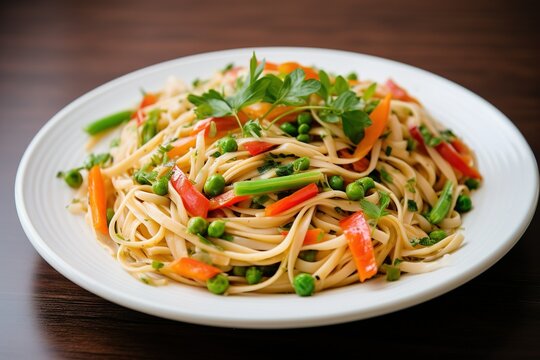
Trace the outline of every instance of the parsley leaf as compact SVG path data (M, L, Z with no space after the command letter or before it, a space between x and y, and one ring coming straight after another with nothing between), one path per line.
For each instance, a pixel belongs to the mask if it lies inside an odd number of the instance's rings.
M259 65L254 52L250 62L250 71L246 80L238 91L233 96L225 97L217 91L212 89L200 96L192 94L188 94L188 100L196 106L195 112L198 118L217 117L221 117L229 115L235 115L244 107L260 101L264 98L269 81L266 77L259 79L265 65L264 59Z
M343 129L345 134L354 144L358 144L364 136L364 129L372 124L371 120L368 115L364 112L360 110L354 110L352 111L348 111L342 114L342 121Z
M272 75L268 75L263 78L268 81L266 98L272 102L274 107L278 105L299 106L306 103L306 97L314 93L318 92L321 86L320 82L314 79L305 80L305 72L301 69L296 69L286 76L283 81L277 77Z
M389 214L386 209L390 203L390 199L389 195L385 192L379 191L380 202L379 200L380 205L374 204L365 199L360 200L360 205L365 214L373 221L372 226L376 226L379 219Z
M377 83L372 83L364 92L362 96L362 99L367 102L368 101L372 98L376 91L377 85Z

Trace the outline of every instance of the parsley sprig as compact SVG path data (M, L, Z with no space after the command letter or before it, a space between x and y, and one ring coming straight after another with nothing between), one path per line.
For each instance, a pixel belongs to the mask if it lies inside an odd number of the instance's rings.
M265 77L259 79L265 65L264 59L259 65L254 53L250 61L250 71L246 80L240 88L234 95L226 97L217 91L212 89L205 93L199 96L192 94L188 95L188 100L196 106L195 113L200 118L214 117L233 116L237 119L240 128L242 128L241 122L238 116L239 111L246 106L262 101L266 93L266 89L269 84L269 79Z
M341 121L344 133L354 144L358 144L364 136L364 129L372 124L368 114L367 103L373 95L376 89L376 84L372 84L364 93L361 99L350 89L348 81L343 76L337 76L332 83L328 74L321 70L318 75L320 80L312 79L305 79L305 71L299 68L281 78L272 74L261 76L266 61L258 63L255 52L250 61L250 71L244 82L240 83L238 91L233 96L226 96L213 89L201 95L190 94L187 99L196 106L195 112L199 118L233 116L237 119L244 136L260 136L262 128L258 123L248 122L243 128L238 115L242 108L261 101L267 102L272 105L261 118L266 118L278 105L293 106L294 108L277 116L264 130L268 130L275 122L288 115L307 110L315 110L323 121L330 123L337 123ZM323 104L308 104L308 97L313 94L317 94L322 98Z

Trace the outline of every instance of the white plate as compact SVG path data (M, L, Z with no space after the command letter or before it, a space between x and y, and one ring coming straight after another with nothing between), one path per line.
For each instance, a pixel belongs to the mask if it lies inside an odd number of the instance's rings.
M222 51L191 56L163 63L134 72L103 85L79 98L60 111L38 133L25 152L18 170L15 189L16 203L20 220L29 239L44 259L67 278L95 294L126 307L165 318L209 325L254 328L278 328L311 326L344 322L370 317L409 307L447 292L478 275L496 262L517 242L532 218L538 197L538 169L532 152L522 135L504 115L486 101L460 86L433 74L401 63L375 57L342 51L308 48L260 48ZM390 76L421 100L434 117L463 137L477 153L481 171L485 179L482 188L473 195L474 210L465 216L464 223L466 240L464 246L452 255L449 266L430 273L404 276L400 281L390 283L380 279L320 293L306 299L294 295L216 296L203 289L180 285L157 287L147 286L131 277L95 241L81 216L71 216L65 208L73 195L66 185L55 177L57 171L78 166L85 157L83 146L87 138L81 129L83 125L99 117L133 105L140 95L139 88L160 89L168 76L174 75L186 81L207 77L228 63L247 64L253 50L261 58L274 62L293 60L343 74L356 70L361 77L384 81Z

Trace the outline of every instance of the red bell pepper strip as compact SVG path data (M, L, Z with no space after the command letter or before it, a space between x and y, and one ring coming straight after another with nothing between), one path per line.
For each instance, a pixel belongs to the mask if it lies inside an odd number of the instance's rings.
M375 144L386 128L390 111L390 107L392 95L388 93L385 98L379 103L369 116L372 122L370 126L365 129L365 135L358 145L354 153L354 157L358 158L362 158L366 156Z
M352 167L354 171L358 172L362 172L368 169L370 162L371 161L367 158L365 157L349 165L353 166ZM354 156L348 152L348 150L343 149L338 152L339 156L343 158L351 158Z
M200 216L206 219L210 204L209 200L200 192L196 189L186 175L176 166L174 166L170 181L173 187L179 194L188 213L193 216Z
M298 190L292 194L272 204L265 208L265 216L273 216L281 213L317 195L319 191L317 185L313 183Z
M180 275L185 277L202 281L206 281L211 278L222 272L219 268L212 266L198 260L191 258L183 257L176 260L169 265L169 269Z
M387 86L389 90L393 97L394 98L398 100L414 102L419 104L418 100L408 94L408 92L397 84L391 79L388 79L385 85Z
M250 198L250 196L238 196L234 194L234 190L230 190L222 194L212 198L210 200L209 210L214 210L229 207L235 204Z
M481 175L475 167L469 166L468 161L461 155L456 151L452 145L442 140L435 148L439 153L453 168L457 170L465 176L477 179L482 179ZM411 136L420 144L424 147L426 146L423 139L418 127L415 126L409 129Z
M314 228L316 229L308 229L304 238L303 245L310 245L319 243L323 241L325 233L322 229ZM290 232L284 230L281 234L285 236Z
M343 230L346 238L356 266L361 283L377 274L377 268L374 251L371 239L371 230L362 211L359 211L340 221L340 226Z
M157 95L156 95L152 93L146 93L143 97L143 98L137 109L132 116L132 118L136 118L137 126L140 126L144 120L144 114L142 111L143 108L152 105L156 103L158 99Z
M108 229L106 211L106 195L105 186L100 167L96 165L89 170L88 181L88 198L91 211L92 221L95 230L105 235L108 235Z
M251 142L247 142L243 143L243 145L244 149L248 151L250 155L254 156L267 151L276 146L278 145L261 141L249 141Z
M154 104L156 103L158 99L157 95L156 95L152 93L146 93L143 98L140 104L139 108L143 108Z

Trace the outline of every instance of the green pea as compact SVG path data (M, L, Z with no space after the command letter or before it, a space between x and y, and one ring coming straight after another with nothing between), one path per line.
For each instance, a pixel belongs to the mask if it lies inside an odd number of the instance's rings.
M344 190L345 186L343 177L338 175L334 175L329 178L329 184L332 189L337 190Z
M312 117L310 113L306 112L302 112L304 113L300 113L297 118L297 121L299 125L304 125L302 124L310 125L312 121Z
M287 134L292 136L296 136L298 135L298 131L297 127L290 123L286 122L280 126L280 129L286 133Z
M258 267L254 266L250 266L246 271L245 277L248 284L252 285L260 282L262 278L263 274L262 270Z
M209 291L215 294L220 295L226 292L229 287L229 281L227 276L223 274L219 274L207 280L206 284Z
M238 145L235 139L230 136L228 136L219 140L218 145L220 148L221 153L233 152L237 151L238 147Z
M213 221L209 224L207 232L208 232L208 236L212 237L219 238L224 234L225 230L225 222L222 220L215 220L217 221Z
M306 124L301 124L303 125L299 125L298 130L299 133L302 134L308 134L311 128L310 125Z
M447 237L447 233L443 230L435 230L429 233L429 238L437 242L441 241L442 240Z
M83 179L79 169L74 169L67 171L64 175L64 180L67 184L69 186L72 188L78 188L82 185Z
M472 202L471 198L467 195L462 194L458 196L455 208L458 212L462 213L470 211L472 208Z
M205 194L211 197L217 196L223 192L225 185L225 181L224 177L220 174L214 174L207 179L204 186L204 190Z
M192 217L188 222L187 226L188 232L192 233L193 234L199 234L203 235L206 233L208 224L207 225L207 221L204 218L200 217L196 216L198 217Z
M474 190L479 188L480 184L481 183L477 180L472 178L470 178L465 181L465 184L470 190Z
M309 134L299 134L296 138L297 140L301 142L308 143L310 141L310 137Z
M299 258L305 261L310 262L315 262L318 251L316 250L304 250L299 253Z
M373 179L369 177L365 177L358 180L356 181L359 183L363 186L365 192L375 187L375 183Z
M233 275L238 276L245 277L246 273L247 267L243 266L234 266L233 269Z
M349 199L354 201L362 199L364 197L365 193L363 186L359 183L357 182L353 182L349 184L348 184L346 188L346 194Z
M293 168L295 172L306 170L308 170L310 166L310 161L308 157L302 157L295 160L294 160L293 164Z
M310 296L314 293L315 289L315 280L313 276L309 274L305 273L300 273L294 277L293 284L294 289L296 293L300 296Z
M165 176L163 176L153 183L152 188L153 192L158 195L164 196L164 195L168 194L168 187L169 179Z

